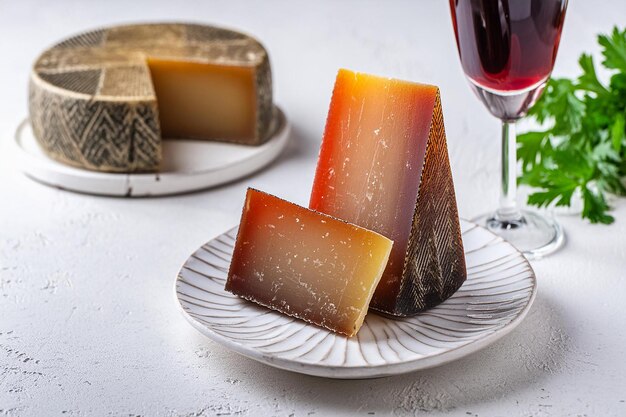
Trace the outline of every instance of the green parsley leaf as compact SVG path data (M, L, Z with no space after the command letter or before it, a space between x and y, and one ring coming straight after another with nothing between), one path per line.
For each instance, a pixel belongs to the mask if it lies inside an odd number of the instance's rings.
M616 26L610 36L604 35L598 35L598 42L603 48L602 54L603 54L605 58L602 64L607 68L617 70L623 73L626 72L626 28L621 33Z
M552 146L549 140L549 132L538 131L536 132L529 132L522 134L517 137L518 144L517 153L519 159L523 162L523 169L526 170L532 169L536 165L541 163L542 152L546 152L547 148Z
M579 64L584 73L578 79L577 87L579 90L595 92L597 94L601 96L609 93L607 89L602 84L598 79L595 68L593 57L587 54L582 54L579 60Z
M518 136L518 159L521 163L522 173L518 180L536 189L528 198L528 204L544 207L553 204L560 206L570 206L573 195L578 192L583 198L582 217L593 223L611 224L615 219L608 213L611 209L606 198L607 192L626 196L626 189L623 180L626 176L626 30L614 28L610 35L598 35L598 41L603 56L602 65L611 73L608 85L603 84L598 77L592 56L588 54L582 54L579 63L582 73L577 79L554 78L549 81L541 98L529 112L529 117L533 118L542 125L542 130L526 132Z
M615 151L618 152L620 151L623 145L624 140L626 136L624 131L626 126L625 125L625 119L624 114L617 114L614 122L611 128L611 132L612 144Z
M583 217L588 218L593 223L597 223L610 224L614 222L614 217L606 213L609 208L602 193L595 193L586 187L583 190L583 198L584 204L583 213Z

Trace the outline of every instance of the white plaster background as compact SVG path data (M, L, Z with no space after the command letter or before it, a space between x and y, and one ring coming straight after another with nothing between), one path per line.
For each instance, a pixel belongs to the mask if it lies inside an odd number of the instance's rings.
M183 320L173 303L172 286L178 267L197 246L237 223L246 186L253 186L306 205L335 73L338 66L441 85L448 138L461 216L469 218L492 206L497 198L499 126L468 89L457 59L447 1L140 1L0 1L0 416L88 415L277 416L391 415L510 416L626 416L626 201L618 200L614 226L591 226L575 217L560 217L568 235L568 245L558 254L534 263L540 291L532 311L516 331L486 350L437 369L391 378L357 381L334 381L284 372L243 358L202 337ZM79 195L48 188L24 178L15 168L9 145L16 125L26 114L26 85L30 64L41 49L68 34L97 26L128 21L173 19L217 23L256 34L270 50L274 70L276 100L285 108L294 125L293 141L278 162L257 175L208 192L167 198L130 200ZM626 22L626 4L622 0L596 1L574 0L570 5L555 74L575 75L577 58L582 51L596 51L595 34Z

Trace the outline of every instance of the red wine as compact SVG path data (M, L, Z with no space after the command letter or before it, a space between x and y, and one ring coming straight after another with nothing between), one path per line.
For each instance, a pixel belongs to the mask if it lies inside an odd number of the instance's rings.
M471 81L479 87L496 92L516 92L537 87L548 78L552 70L558 47L566 8L568 0L450 0L450 5L458 49L464 71Z

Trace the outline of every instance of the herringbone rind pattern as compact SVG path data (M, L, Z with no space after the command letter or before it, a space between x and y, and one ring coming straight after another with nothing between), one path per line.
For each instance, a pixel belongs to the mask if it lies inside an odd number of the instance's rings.
M31 75L29 111L34 133L44 151L53 159L78 167L100 171L119 172L154 171L159 167L161 151L157 104L146 60L146 56L224 65L243 65L255 68L257 99L256 134L250 138L224 139L219 140L259 146L271 136L271 125L273 114L271 69L267 52L258 41L242 33L215 27L190 24L162 23L119 26L91 31L69 38L44 51L35 64Z
M447 148L440 94L436 96L417 202L405 262L402 280L396 305L384 311L389 314L400 316L410 316L440 304L457 291L466 279L466 267L453 181Z
M43 150L54 159L73 166L95 170L112 172L149 171L158 169L161 158L161 144L156 105L154 101L127 103L122 102L108 103L86 99L68 99L47 89L34 87L35 81L31 80L29 91L29 102L32 128Z

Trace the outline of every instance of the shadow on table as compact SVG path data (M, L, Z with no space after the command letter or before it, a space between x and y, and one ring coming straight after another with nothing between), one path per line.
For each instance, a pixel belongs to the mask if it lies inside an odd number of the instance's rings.
M218 191L226 189L233 184L240 183L248 184L252 178L266 171L268 171L282 164L300 164L304 161L309 161L316 156L319 148L319 139L315 138L298 125L292 124L288 142L285 147L275 160L258 170L247 175L222 184L205 189L170 195L170 197L176 197L201 193L205 191Z
M248 380L262 398L276 398L284 395L300 407L308 407L312 410L330 409L336 412L358 410L363 413L387 414L392 411L400 413L405 412L460 409L472 410L470 405L496 399L503 399L519 390L531 386L541 390L542 380L565 366L565 356L569 348L569 339L562 329L565 327L554 300L539 294L527 318L513 332L491 346L466 358L435 368L404 375L370 380L334 380L302 375L272 368L250 360L246 367L249 371L240 379Z

